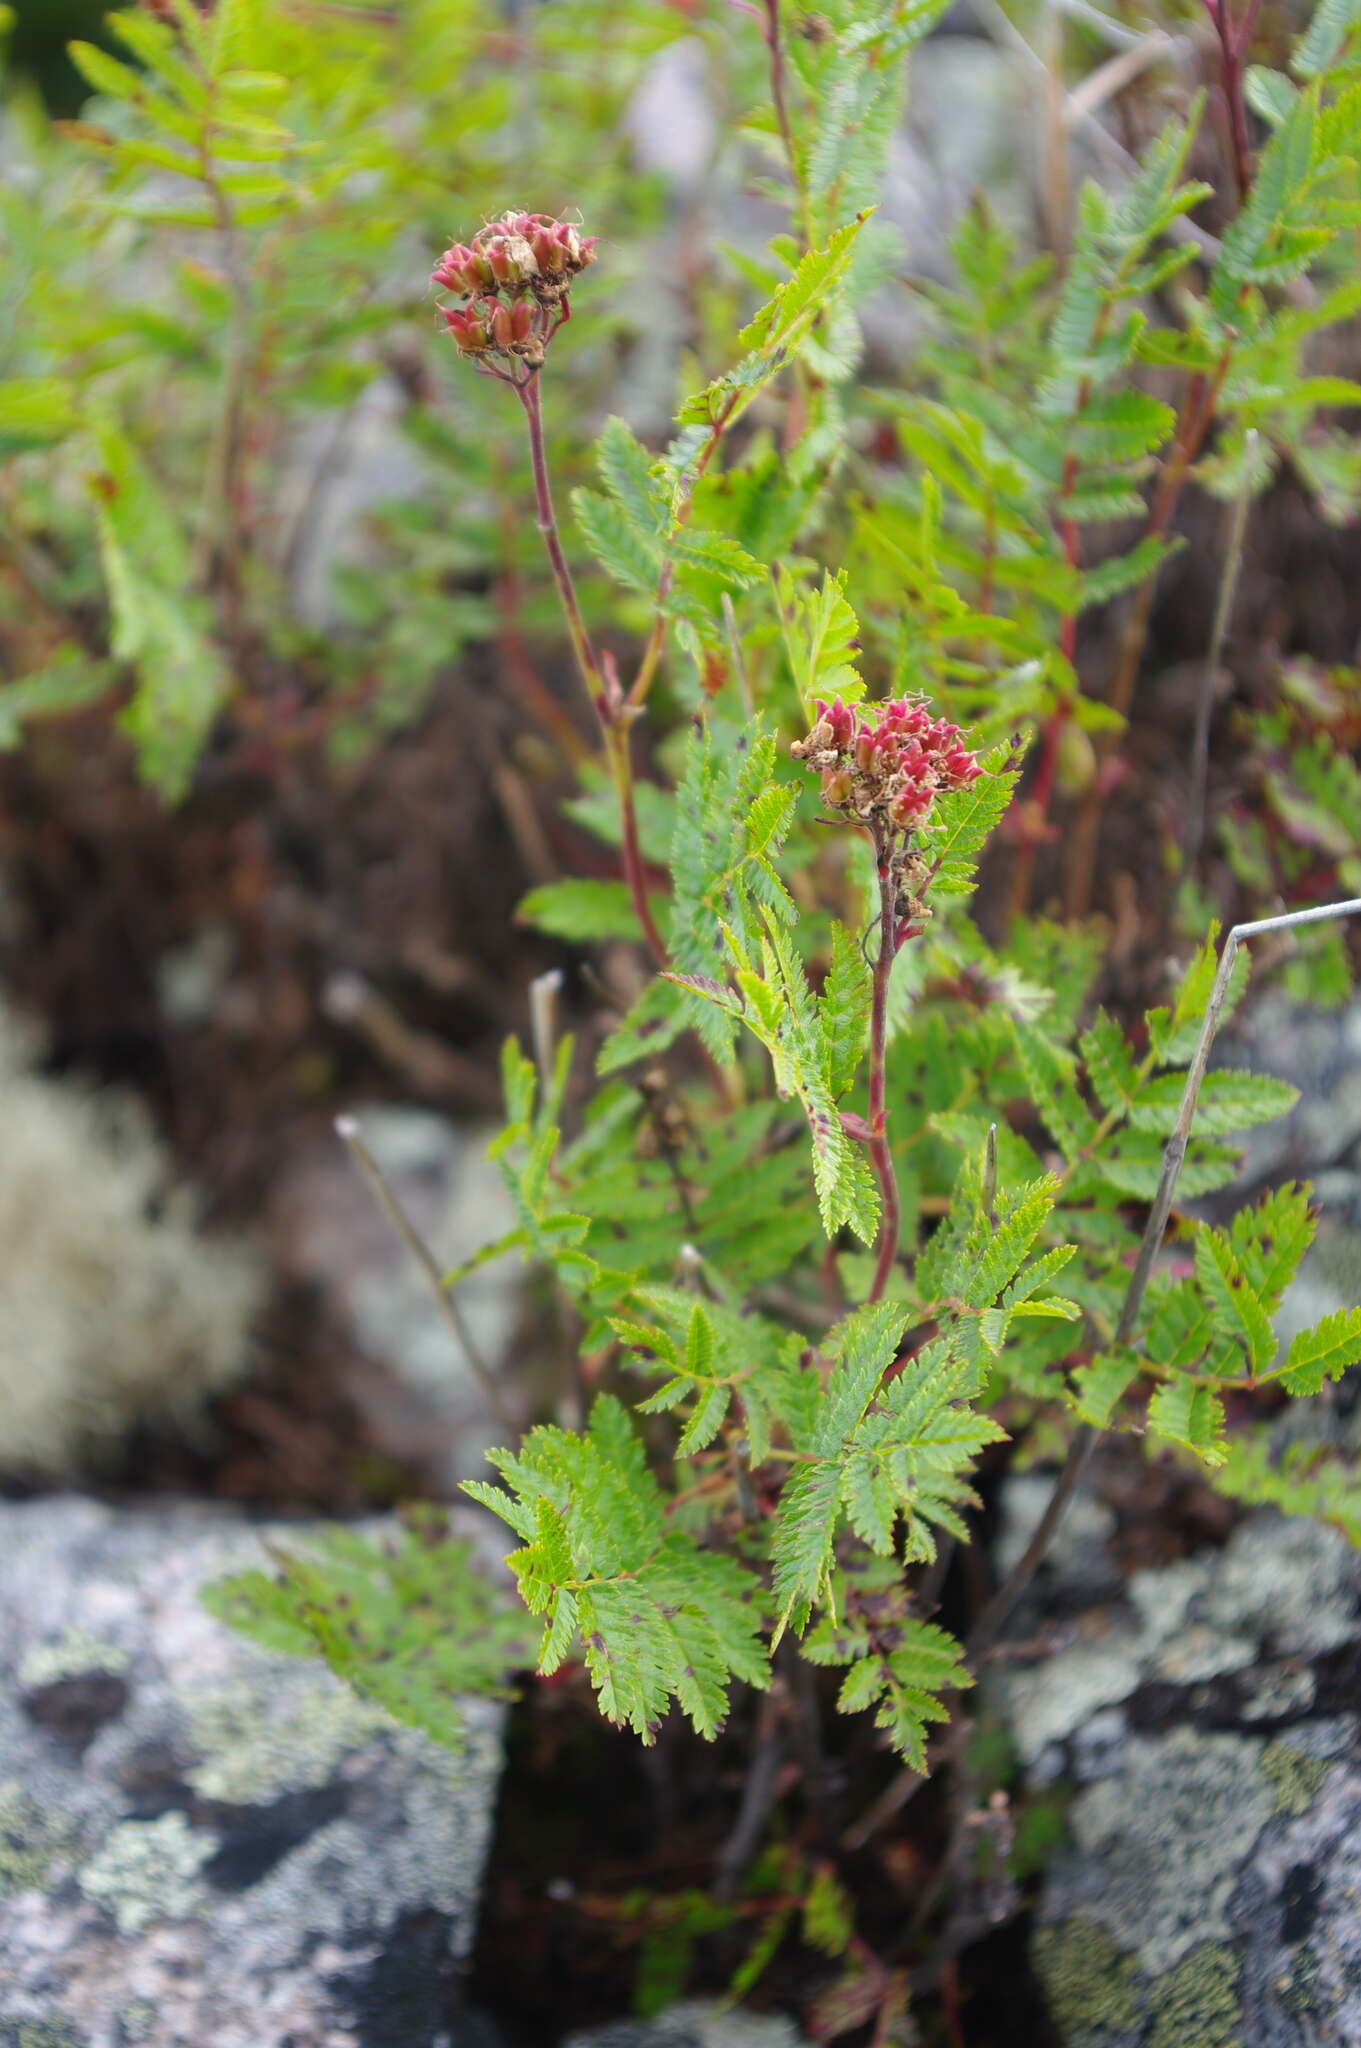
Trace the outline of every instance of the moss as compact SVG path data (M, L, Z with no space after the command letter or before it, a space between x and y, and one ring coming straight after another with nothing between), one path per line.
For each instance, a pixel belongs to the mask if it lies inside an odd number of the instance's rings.
M275 1701L243 1685L187 1701L192 1737L202 1761L186 1773L188 1783L204 1798L236 1805L259 1804L283 1793L327 1783L341 1758L393 1724L387 1713L337 1683L317 1682L308 1676L289 1711L279 1712Z
M157 1921L187 1917L200 1904L199 1870L218 1848L217 1838L206 1831L194 1832L183 1813L174 1811L148 1822L127 1821L114 1826L96 1855L80 1873L81 1890L112 1914L122 1932L139 1935Z
M83 1627L71 1625L50 1641L36 1646L28 1652L22 1661L18 1672L20 1686L26 1690L36 1689L66 1678L82 1676L89 1672L122 1673L130 1662L128 1653L116 1644L102 1639Z
M1180 1964L1150 1988L1150 2007L1154 2019L1146 2048L1226 2048L1244 2048L1239 2028L1240 2008L1237 1992L1239 1967L1233 1951L1221 1943L1203 1943L1191 1951Z
M87 2039L61 2020L55 2023L37 2022L0 2023L0 2048L88 2048Z
M1271 1785L1277 1810L1292 1817L1299 1817L1309 1810L1329 1769L1328 1760L1308 1755L1281 1742L1271 1742L1262 1752L1259 1765Z
M14 1893L43 1888L49 1870L63 1847L61 1840L45 1823L16 1780L0 1781L0 1899Z
M1283 2009L1299 2016L1313 2015L1318 2012L1317 1984L1320 1968L1318 1957L1310 1947L1301 1949L1295 1958L1289 1975L1277 1982L1277 1994Z
M1076 1916L1060 1925L1040 1929L1033 1940L1034 1958L1044 1983L1052 2014L1064 2037L1096 2039L1133 2028L1139 2018L1138 1967L1134 1957L1118 1949L1106 1930L1088 1918Z

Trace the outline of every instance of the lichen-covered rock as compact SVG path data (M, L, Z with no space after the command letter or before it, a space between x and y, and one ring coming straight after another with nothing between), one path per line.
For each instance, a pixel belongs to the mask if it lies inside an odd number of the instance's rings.
M263 1653L216 1622L198 1601L203 1582L260 1560L264 1531L220 1508L185 1504L129 1512L66 1496L0 1506L0 2044L60 2043L75 2048L430 2048L453 2042L460 1963L469 1946L499 1762L499 1711L485 1701L466 1703L467 1748L449 1755L351 1694L317 1664Z
M628 2020L570 2035L561 2048L801 2048L801 2038L791 2022L778 2016L755 2014L702 2003L686 2003L650 2020Z
M1069 1643L1048 1663L1009 1673L999 1684L1032 1776L1075 1783L1068 1847L1047 1873L1033 1953L1064 2048L1361 2048L1361 1558L1336 1531L1263 1513L1244 1523L1224 1549L1133 1577L1126 1601L1106 1604L1071 1624Z
M0 1003L0 1080L5 1102L5 1141L0 1150L0 1237L6 1252L0 1271L0 1471L66 1477L116 1459L131 1432L142 1424L180 1425L195 1418L208 1399L246 1371L251 1325L263 1292L260 1261L243 1241L201 1234L194 1190L179 1182L142 1109L131 1099L32 1072L23 1032Z

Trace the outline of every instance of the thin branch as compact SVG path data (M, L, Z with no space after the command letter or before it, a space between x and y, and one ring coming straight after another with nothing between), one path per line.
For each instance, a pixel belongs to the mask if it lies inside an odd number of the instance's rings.
M1245 436L1243 476L1232 514L1227 554L1222 570L1210 643L1201 679L1191 757L1191 778L1187 806L1187 823L1183 854L1185 872L1192 872L1200 851L1204 832L1209 749L1209 731L1215 684L1238 585L1251 498L1251 478L1259 430L1251 427Z
M1162 1169L1112 1342L1118 1347L1130 1343L1170 1215L1176 1183L1186 1155L1200 1091L1226 999L1239 946L1246 941L1273 932L1361 914L1361 897L1236 925L1227 933L1196 1049L1189 1066L1176 1122L1164 1149ZM1043 1558L1088 1465L1100 1433L1084 1423L1075 1434L1055 1490L1023 1554L984 1609L966 1644L969 1660L976 1665L996 1641Z
M713 1890L715 1899L721 1903L732 1902L742 1877L761 1840L768 1819L776 1801L784 1755L782 1703L774 1686L761 1699L754 1742L745 1778L741 1800L733 1826L719 1852Z
M349 1149L380 1204L429 1281L442 1314L478 1382L492 1412L505 1429L517 1434L520 1426L505 1403L495 1376L484 1358L451 1291L444 1284L441 1269L429 1247L404 1210L383 1171L362 1138L357 1120L346 1115L335 1119L335 1131Z

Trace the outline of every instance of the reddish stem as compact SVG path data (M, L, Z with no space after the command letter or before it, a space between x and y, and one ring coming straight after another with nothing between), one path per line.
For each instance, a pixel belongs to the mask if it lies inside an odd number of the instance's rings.
M1228 122L1233 167L1240 203L1246 196L1252 181L1251 148L1244 91L1245 57L1261 0L1250 0L1241 21L1235 24L1229 11L1228 0L1206 0L1207 9L1219 40L1221 57L1221 85Z
M882 1210L876 1270L866 1301L873 1303L881 1299L897 1257L900 1226L900 1202L891 1150L887 1135L886 1078L887 1006L889 981L899 942L896 915L896 884L892 873L891 842L882 834L876 837L876 862L880 896L879 947L873 973L869 1085L870 1155L880 1187Z
M650 952L659 966L667 964L666 948L650 908L638 834L630 746L630 718L626 715L617 675L598 659L586 628L558 530L547 466L538 378L534 373L525 380L513 382L527 421L539 527L552 568L578 669L599 722L620 812L622 862L631 902Z

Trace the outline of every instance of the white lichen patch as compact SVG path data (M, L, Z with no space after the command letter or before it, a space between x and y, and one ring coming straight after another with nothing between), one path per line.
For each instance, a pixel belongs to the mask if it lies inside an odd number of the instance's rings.
M1350 1641L1356 1634L1354 1554L1339 1531L1316 1523L1262 1514L1237 1530L1221 1557L1209 1591L1199 1604L1200 1618L1225 1633L1248 1634L1278 1654L1316 1655Z
M81 1471L113 1455L139 1422L182 1422L244 1370L262 1283L261 1264L247 1245L201 1234L195 1192L177 1181L172 1162L137 1103L33 1074L11 1014L0 1004L0 1078L6 1106L5 1143L0 1159L0 1237L7 1250L0 1282L0 1462L7 1468L58 1474Z
M126 1670L131 1661L127 1650L82 1626L72 1624L49 1642L34 1645L21 1660L18 1673L19 1684L26 1691L62 1680L95 1672L118 1674Z
M78 1883L87 1896L111 1913L122 1934L142 1934L157 1921L189 1918L202 1904L204 1892L199 1873L218 1847L216 1837L206 1830L194 1831L183 1813L175 1811L151 1821L126 1821L113 1828L94 1857L81 1870Z
M1070 1811L1070 1825L1083 1860L1068 1864L1051 1894L1051 1911L1082 1912L1100 1920L1117 1939L1135 1938L1143 1968L1155 1976L1171 1968L1197 1944L1230 1937L1227 1907L1240 1871L1255 1842L1277 1810L1272 1788L1258 1766L1264 1745L1260 1739L1182 1729L1160 1740L1130 1737L1122 1775L1100 1781L1082 1793Z
M187 1782L204 1798L241 1806L263 1803L287 1791L317 1787L329 1781L341 1759L394 1725L388 1714L323 1674L309 1675L277 1695L262 1695L260 1689L242 1684L186 1700L191 1736L200 1760L185 1773Z

